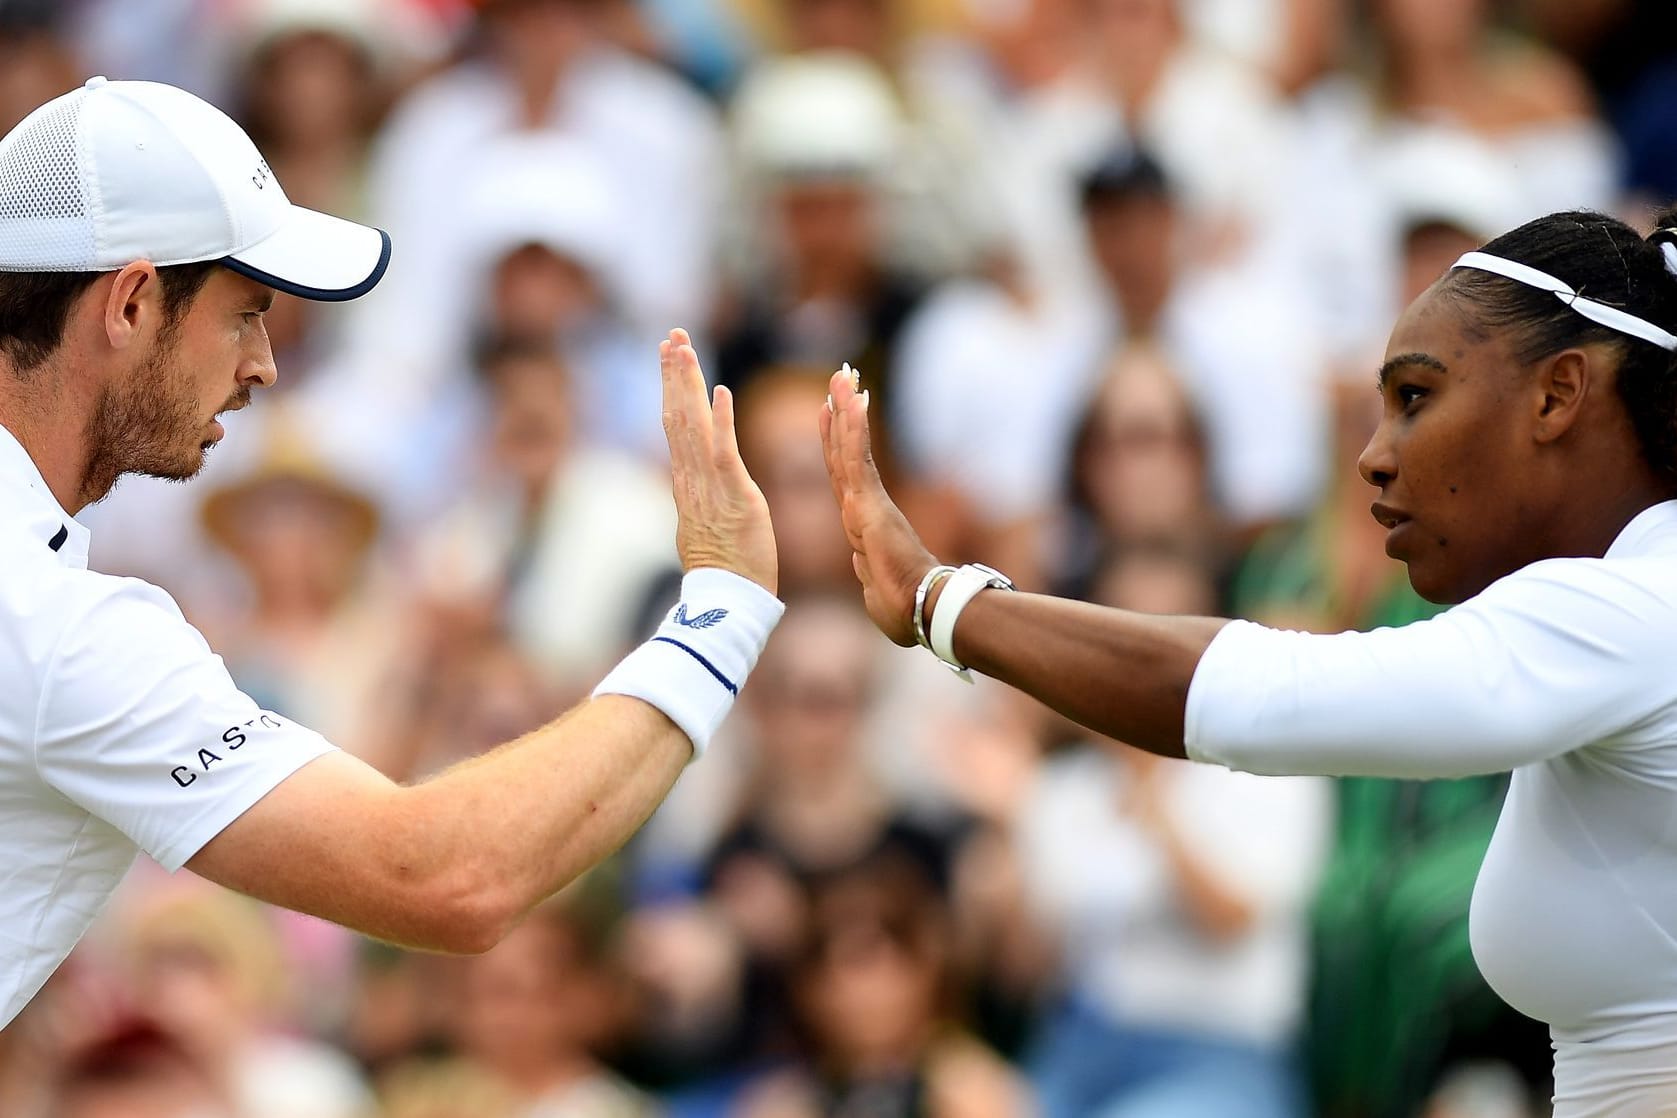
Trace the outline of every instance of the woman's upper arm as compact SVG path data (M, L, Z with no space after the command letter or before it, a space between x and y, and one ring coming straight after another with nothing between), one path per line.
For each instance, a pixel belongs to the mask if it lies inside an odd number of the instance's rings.
M1423 778L1463 776L1510 770L1610 737L1671 698L1650 675L1673 628L1672 607L1659 595L1599 561L1555 560L1530 566L1438 617L1398 629L1330 635L1278 632L1247 623L1230 624L1207 648L1190 686L1184 731L1190 757L1252 772Z

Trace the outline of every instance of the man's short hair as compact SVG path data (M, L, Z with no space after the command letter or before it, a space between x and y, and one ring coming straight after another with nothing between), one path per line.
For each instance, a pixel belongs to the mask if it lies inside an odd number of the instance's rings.
M14 373L27 373L44 363L61 344L72 305L104 272L0 272L0 352L10 363ZM219 264L212 261L162 267L158 269L166 328L175 324L194 300Z

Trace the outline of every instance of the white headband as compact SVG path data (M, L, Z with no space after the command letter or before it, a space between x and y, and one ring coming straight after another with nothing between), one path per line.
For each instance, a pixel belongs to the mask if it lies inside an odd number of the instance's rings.
M1493 273L1526 285L1553 293L1574 311L1604 326L1651 343L1669 351L1677 351L1677 336L1638 316L1582 296L1573 288L1550 274L1524 264L1478 251L1465 253L1452 268L1469 268ZM1667 270L1677 277L1677 244L1661 243Z

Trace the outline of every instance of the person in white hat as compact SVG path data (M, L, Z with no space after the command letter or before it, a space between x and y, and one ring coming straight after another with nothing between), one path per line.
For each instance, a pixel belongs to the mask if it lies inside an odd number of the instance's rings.
M721 721L781 612L768 508L737 455L731 398L720 390L711 402L687 334L675 330L660 351L683 569L682 600L652 638L613 669L589 700L550 726L416 787L399 787L310 731L249 700L167 594L146 583L87 571L88 531L71 518L129 473L191 478L223 432L216 418L276 379L262 317L277 290L327 302L357 298L379 282L391 255L383 232L292 205L253 144L224 113L173 86L96 79L34 111L0 141L0 571L0 963L0 1028L20 1011L77 942L139 852L264 899L412 946L469 952L489 948L534 905L614 848L646 817Z

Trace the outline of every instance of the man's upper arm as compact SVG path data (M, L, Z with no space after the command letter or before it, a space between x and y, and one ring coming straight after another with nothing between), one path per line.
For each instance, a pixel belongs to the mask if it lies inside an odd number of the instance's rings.
M186 863L189 869L215 882L270 903L329 919L375 933L395 934L392 925L378 926L390 917L387 893L388 867L400 860L400 836L384 823L399 787L371 767L349 754L334 751L318 757L290 775L213 837Z

